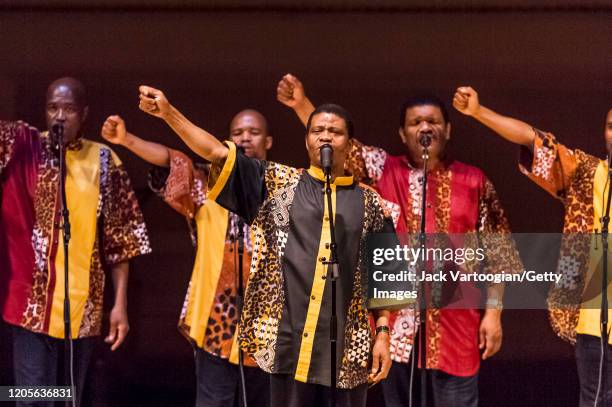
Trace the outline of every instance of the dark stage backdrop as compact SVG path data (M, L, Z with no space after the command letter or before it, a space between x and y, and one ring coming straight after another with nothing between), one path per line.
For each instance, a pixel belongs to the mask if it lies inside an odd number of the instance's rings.
M306 165L302 128L291 112L274 100L277 81L288 71L300 77L314 102L332 101L346 106L354 115L357 138L399 154L403 151L397 132L400 103L414 91L431 90L449 103L456 86L471 85L479 91L483 104L555 133L564 143L603 156L603 116L612 106L612 13L600 3L568 2L557 7L530 8L525 2L498 2L500 7L467 8L440 1L450 7L402 7L390 0L376 12L360 2L354 12L338 3L328 11L320 3L307 7L238 7L198 7L194 1L182 8L162 5L141 7L131 2L98 1L92 9L70 2L32 2L0 8L0 119L21 119L42 127L45 89L51 79L68 74L84 80L90 92L90 115L87 126L88 137L99 141L99 127L108 114L121 114L131 132L185 151L185 147L162 122L138 111L137 86L144 83L160 88L189 118L221 138L226 137L229 120L236 111L248 107L259 109L270 119L275 143L269 158L297 166ZM154 254L134 260L130 283L131 333L123 348L112 354L102 345L95 362L89 397L91 406L190 406L194 391L192 350L175 328L194 257L184 220L149 192L145 183L148 166L121 148L115 149L130 172L148 223ZM504 349L492 360L484 363L481 374L481 398L483 406L560 406L577 404L577 384L572 347L561 342L552 334L544 311L505 311ZM497 187L515 232L553 232L562 230L562 207L519 174L516 165L518 150L474 122L452 111L452 156L483 168ZM0 327L0 384L11 383L10 352L6 330Z

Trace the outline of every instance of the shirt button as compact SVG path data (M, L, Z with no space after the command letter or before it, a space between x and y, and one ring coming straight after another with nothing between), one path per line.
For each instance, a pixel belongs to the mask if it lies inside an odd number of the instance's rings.
M308 337L308 333L304 333L303 335L304 337Z
M327 216L324 217L325 222L328 222L329 221L329 217Z
M322 275L321 279L322 278L324 281L326 279L326 275Z
M317 299L316 298L316 296L312 295L311 298L313 300Z

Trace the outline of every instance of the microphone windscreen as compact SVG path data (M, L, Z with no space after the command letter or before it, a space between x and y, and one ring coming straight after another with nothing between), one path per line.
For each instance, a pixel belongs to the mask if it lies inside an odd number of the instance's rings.
M321 166L324 171L331 171L331 170L333 163L333 150L330 144L325 144L320 147L320 160Z

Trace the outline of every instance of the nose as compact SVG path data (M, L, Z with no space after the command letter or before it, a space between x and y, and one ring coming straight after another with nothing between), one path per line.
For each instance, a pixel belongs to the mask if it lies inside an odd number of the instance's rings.
M246 142L250 142L251 140L251 134L248 132L243 132L240 137L240 142L242 143Z
M424 121L420 123L418 131L420 132L418 133L431 132L433 131L433 128L429 122L425 121Z
M63 108L59 108L56 115L56 121L60 121L62 122L66 120L66 116L65 112Z
M324 143L330 143L332 140L332 134L327 130L326 130L322 132L321 133L319 137L319 142Z

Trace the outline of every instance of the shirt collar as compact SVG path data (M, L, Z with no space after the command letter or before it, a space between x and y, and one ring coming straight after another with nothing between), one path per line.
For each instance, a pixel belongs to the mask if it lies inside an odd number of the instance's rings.
M72 141L66 145L66 150L79 151L83 147L83 143L82 138L80 135L79 137ZM46 132L41 133L42 136L48 138L50 137L48 131L44 131Z
M319 181L323 182L327 181L325 175L322 169L311 165L307 171L309 175ZM354 184L354 177L351 175L347 176L336 177L331 184L338 186L348 186Z

